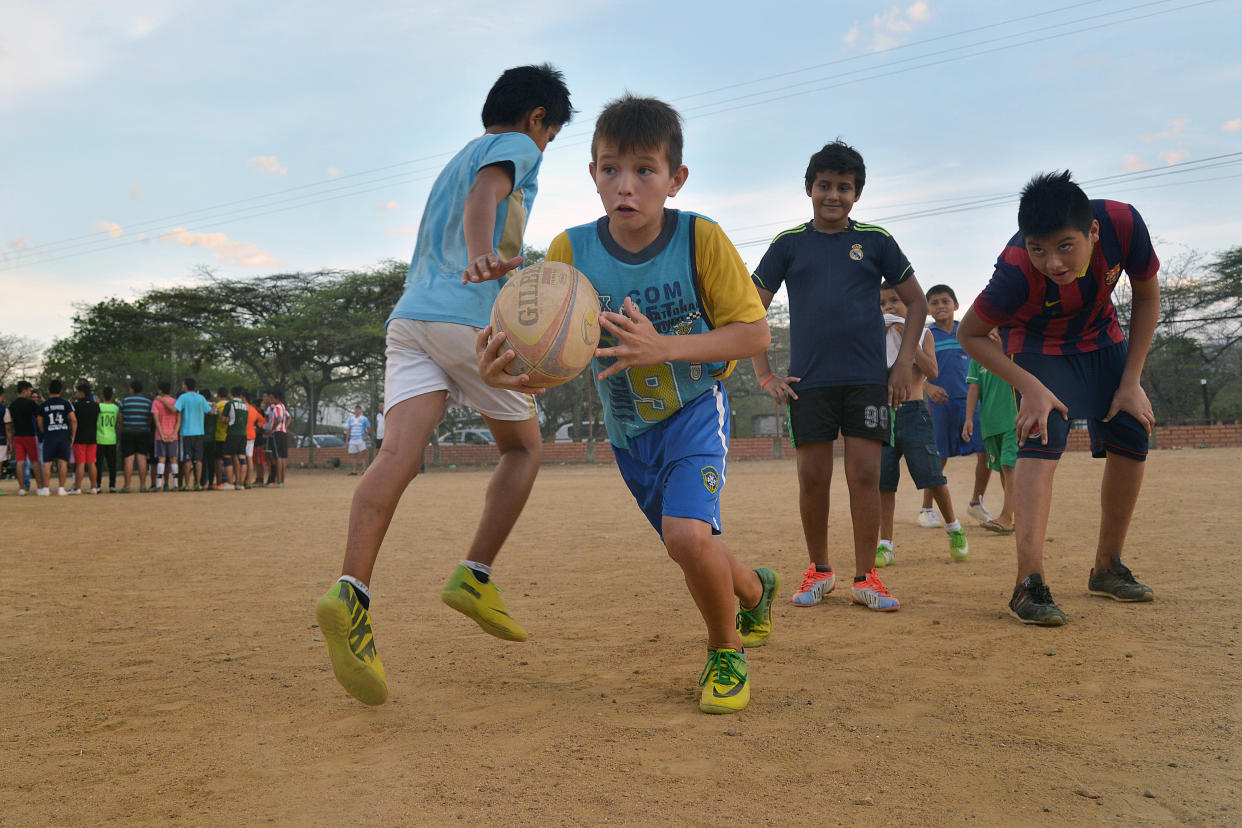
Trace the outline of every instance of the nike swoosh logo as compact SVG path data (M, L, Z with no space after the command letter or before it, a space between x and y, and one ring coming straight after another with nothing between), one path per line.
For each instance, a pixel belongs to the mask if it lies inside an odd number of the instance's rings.
M729 692L722 694L713 686L713 696L717 698L729 698L735 696L743 689L745 682L741 681L736 684Z
M1050 302L1045 300L1044 305L1045 308L1051 308L1057 305L1062 301L1058 299Z

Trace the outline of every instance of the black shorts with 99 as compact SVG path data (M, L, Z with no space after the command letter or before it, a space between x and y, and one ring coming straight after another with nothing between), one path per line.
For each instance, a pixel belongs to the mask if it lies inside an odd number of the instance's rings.
M859 437L887 444L890 434L890 409L888 405L888 390L886 385L862 385L822 387L799 390L795 383L794 390L799 398L790 401L789 421L791 441L795 448L808 443L834 441L839 433L849 437Z

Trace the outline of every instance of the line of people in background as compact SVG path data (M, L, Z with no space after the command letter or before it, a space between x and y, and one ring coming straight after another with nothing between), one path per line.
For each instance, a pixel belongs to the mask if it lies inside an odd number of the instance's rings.
M0 418L4 423L0 462L4 463L11 445L19 482L18 495L27 495L33 476L36 496L50 496L53 474L58 482L57 495L102 494L101 480L106 472L109 492L158 492L250 489L256 487L284 488L287 464L289 412L279 391L269 389L256 404L250 393L240 386L218 389L214 399L209 388L200 393L193 377L183 379L179 395L174 399L169 381L159 381L154 399L144 394L142 381L132 380L127 397L115 402L113 387L104 387L97 398L88 380L79 378L72 401L64 398L61 380L50 381L46 400L27 380L17 383L17 397L6 407L4 389L0 387Z

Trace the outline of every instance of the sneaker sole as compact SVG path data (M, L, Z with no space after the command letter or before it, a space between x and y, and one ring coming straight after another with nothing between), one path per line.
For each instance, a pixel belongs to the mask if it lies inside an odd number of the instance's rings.
M1055 627L1064 625L1067 619L1063 619L1047 621L1043 621L1035 619L1024 619L1010 607L1009 613L1023 624L1050 627Z
M1110 598L1116 601L1126 603L1134 603L1153 602L1155 593L1149 592L1140 597L1130 598L1120 597L1110 592L1099 590L1095 590L1089 589L1089 593L1094 596Z
M888 607L879 607L873 606L864 600L860 600L852 596L851 597L851 601L853 605L861 606L872 611L881 612L892 612L900 610L900 605Z
M485 619L478 614L470 597L462 592L455 590L450 591L446 590L441 593L441 600L448 606L458 611L477 623L485 632L504 640L516 642L524 642L528 640L527 634L523 631L516 631Z
M347 606L338 599L326 596L316 603L316 618L328 647L335 677L342 686L350 695L367 705L376 706L383 704L388 699L388 689L386 683L375 670L355 656L349 648L348 640L351 617Z

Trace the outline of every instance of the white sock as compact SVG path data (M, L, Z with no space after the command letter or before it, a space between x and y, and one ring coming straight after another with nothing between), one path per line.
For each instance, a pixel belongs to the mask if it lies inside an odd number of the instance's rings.
M338 578L338 582L345 582L350 584L359 593L365 597L368 602L370 601L370 594L368 586L360 580L352 576L344 575Z
M934 508L922 508L920 511L921 513L934 515Z
M958 531L962 528L959 520L955 520L951 523L945 524L946 532L951 532Z
M887 548L891 551L894 547L892 540L885 539L881 539L878 545Z
M179 469L177 463L171 463L171 475L172 487L176 488L178 484L178 479Z
M492 570L490 566L480 563L467 560L462 560L459 564L476 572L490 577Z
M157 474L155 483L156 487L162 487L163 479L165 468L165 464L162 462L158 462L156 470Z

